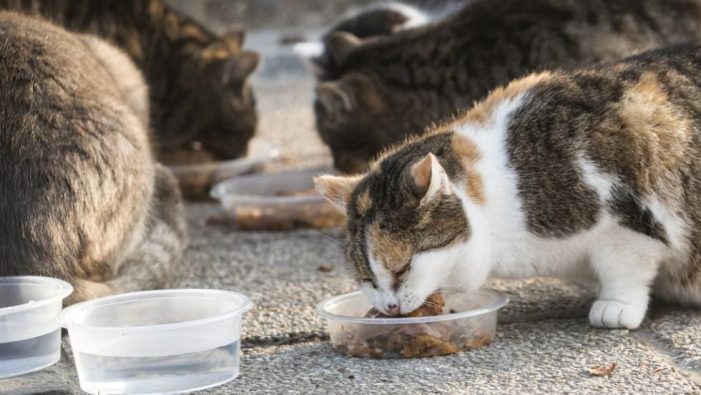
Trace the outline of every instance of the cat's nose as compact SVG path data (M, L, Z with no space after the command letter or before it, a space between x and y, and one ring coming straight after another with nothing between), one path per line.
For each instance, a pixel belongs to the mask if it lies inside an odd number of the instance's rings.
M399 305L395 303L388 303L385 307L386 313L387 315L394 316L399 314Z

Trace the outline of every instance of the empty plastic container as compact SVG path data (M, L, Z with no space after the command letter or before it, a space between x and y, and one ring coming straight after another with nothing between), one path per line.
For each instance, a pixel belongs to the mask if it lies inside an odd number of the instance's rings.
M470 297L460 296L446 298L445 311L451 313L433 316L386 318L370 318L365 316L372 306L360 291L338 296L323 302L317 306L317 312L327 321L331 342L334 348L350 356L381 358L402 358L444 355L478 348L488 345L494 339L496 332L497 310L507 304L508 300L505 295L491 290L482 290Z
M68 329L81 388L90 394L147 394L188 392L208 388L228 382L238 376L242 314L253 306L246 296L233 292L217 290L193 290L185 289L136 292L98 299L68 307L60 316L61 325Z
M68 283L58 279L34 276L16 276L14 277L0 277L0 378L10 377L42 369L59 361L60 357L60 328L58 322L58 316L61 310L63 299L72 293L73 287Z

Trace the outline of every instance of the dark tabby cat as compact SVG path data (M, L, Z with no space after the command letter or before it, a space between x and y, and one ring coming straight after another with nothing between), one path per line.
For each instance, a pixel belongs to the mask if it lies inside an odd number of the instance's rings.
M352 13L335 24L322 38L319 53L311 57L311 62L314 67L314 72L320 80L328 80L340 77L340 71L328 49L334 32L345 32L350 33L357 38L363 39L372 37L388 35L427 23L429 19L428 15L413 7L399 3L382 3L367 7Z
M177 184L169 171L154 161L148 133L148 104L147 89L139 72L125 54L94 36L72 34L45 21L0 11L0 164L0 275L44 275L70 280L75 288L71 302L118 292L163 286L167 279L170 265L178 262L185 244L183 210Z
M347 254L359 282L377 309L388 314L407 314L420 306L432 292L456 293L475 291L491 275L520 277L538 275L593 277L602 285L588 318L593 326L637 328L645 316L650 290L661 298L701 307L701 56L700 46L682 46L653 51L615 63L565 72L535 74L494 91L487 99L450 123L387 154L364 175L352 177L323 176L316 180L318 189L348 214Z
M701 0L472 0L459 12L438 23L363 41L343 33L336 33L329 39L330 50L342 76L336 80L323 82L318 85L315 106L318 130L323 140L333 151L335 165L344 171L353 172L364 169L368 160L389 145L402 141L406 136L423 132L427 127L469 107L476 100L482 99L492 88L532 71L549 69L555 66L570 67L586 63L619 59L623 56L664 44L698 39L701 35Z
M41 15L72 31L97 35L108 40L126 52L143 72L149 85L151 97L152 123L160 150L168 151L189 146L195 141L201 142L204 148L222 159L238 157L246 152L248 141L254 133L257 121L254 97L246 79L258 64L259 56L253 52L241 50L244 33L240 31L228 33L222 37L215 36L190 19L176 13L164 6L162 0L96 0L84 1L62 0L0 0L0 8Z

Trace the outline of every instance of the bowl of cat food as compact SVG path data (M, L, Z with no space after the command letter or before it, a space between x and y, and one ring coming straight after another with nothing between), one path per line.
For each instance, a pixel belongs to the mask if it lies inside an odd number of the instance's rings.
M344 223L345 217L315 190L313 179L317 175L330 173L329 169L308 169L239 177L217 184L212 188L211 196L221 203L224 213L210 218L209 224L226 224L242 230L289 230L303 228L322 228L338 226Z
M249 144L249 152L246 157L221 161L217 160L213 154L203 149L200 144L195 143L188 149L181 149L160 154L159 160L170 169L178 180L184 197L191 200L200 200L209 198L210 187L216 183L238 175L261 171L266 163L279 158L280 152L275 146L263 140L253 139Z
M96 299L71 306L60 313L60 324L68 330L81 390L93 394L132 394L179 393L195 391L220 385L236 378L239 372L241 325L242 315L252 307L251 299L238 293L220 290L180 289L136 292Z
M72 293L73 289L69 283L55 278L32 276L15 276L13 277L0 277L0 379L32 372L49 366L59 361L60 355L61 332L58 320L63 300Z
M376 358L405 358L428 357L451 354L481 348L491 343L496 333L497 311L509 302L505 295L491 290L481 290L469 298L461 297L446 298L437 293L431 295L422 307L407 315L392 317L385 316L373 308L361 292L357 292L341 295L322 302L317 307L317 312L326 320L331 342L335 349L349 356Z

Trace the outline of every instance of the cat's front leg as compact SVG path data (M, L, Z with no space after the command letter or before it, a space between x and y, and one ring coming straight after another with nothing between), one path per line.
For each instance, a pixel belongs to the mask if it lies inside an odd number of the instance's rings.
M638 328L645 316L649 300L650 285L657 274L663 247L660 242L640 234L619 227L619 231L609 237L604 238L591 255L591 264L598 277L601 286L598 298L592 306L589 315L589 320L592 326L606 328L621 328L634 329Z

